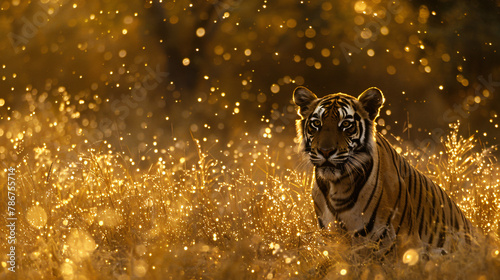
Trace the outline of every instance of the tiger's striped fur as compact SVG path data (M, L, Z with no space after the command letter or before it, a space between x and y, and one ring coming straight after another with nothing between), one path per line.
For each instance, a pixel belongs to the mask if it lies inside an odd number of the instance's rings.
M423 246L453 250L457 239L469 242L473 229L471 223L447 194L427 177L410 165L406 159L398 153L384 137L375 131L374 122L384 102L383 92L376 88L370 88L356 98L340 93L328 95L322 98L318 98L306 88L300 87L294 91L294 102L299 108L299 114L302 118L297 121L298 136L301 140L302 149L314 166L315 178L312 193L315 209L320 227L349 233L354 243L372 241L379 245L379 253L384 254L394 250L397 244L414 241L411 246Z

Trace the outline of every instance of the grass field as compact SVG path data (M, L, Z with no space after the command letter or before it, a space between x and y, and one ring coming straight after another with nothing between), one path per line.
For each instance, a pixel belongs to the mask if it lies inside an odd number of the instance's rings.
M500 138L500 1L325 0L321 1L169 0L128 1L124 0L9 0L0 2L0 78L0 279L117 280L138 279L363 279L445 279L500 280L500 161L500 151L495 146ZM374 244L349 245L348 237L319 229L311 197L312 167L298 154L295 123L299 117L292 93L301 85L321 96L339 91L354 96L373 86L383 90L385 100L374 125L416 168L429 176L449 194L483 235L470 247L446 254L424 253L418 248L408 249L403 256L378 260L359 252L372 253Z
M11 247L2 241L1 253L2 279L181 279L367 279L497 279L500 274L500 244L496 237L499 233L499 166L486 149L480 148L474 137L462 138L457 125L452 127L441 151L431 156L406 148L400 149L418 168L431 176L450 193L475 224L488 234L473 249L440 256L431 255L429 261L423 261L415 251L408 251L405 260L363 261L354 256L342 237L318 230L310 195L311 176L307 166L292 170L278 167L293 164L293 158L284 156L280 162L273 158L269 146L255 146L263 152L254 154L251 161L225 162L207 153L196 139L191 140L199 153L194 157L179 157L167 153L145 167L139 167L126 152L119 152L106 142L89 143L79 139L78 128L71 125L71 118L62 124L38 123L41 129L30 126L35 123L33 115L20 125L3 128L3 144L18 155L11 163L5 161L1 172L2 184L1 201L6 204L10 199L6 183L10 178L15 180L15 273L8 270ZM0 216L7 225L9 217L6 205ZM8 227L2 226L2 237L11 234ZM74 137L69 140L66 136L72 132ZM404 143L394 142L403 148Z

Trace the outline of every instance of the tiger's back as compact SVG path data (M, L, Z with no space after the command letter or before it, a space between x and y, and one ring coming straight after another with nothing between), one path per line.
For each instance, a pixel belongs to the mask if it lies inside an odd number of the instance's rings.
M459 238L469 242L469 236L472 232L472 225L459 208L446 193L429 178L412 166L404 157L400 155L382 135L376 133L376 143L378 160L372 171L374 176L367 181L364 191L371 194L365 199L359 199L359 207L368 210L364 215L370 215L369 223L353 235L366 236L371 233L377 238L393 238L397 236L416 237L424 244L434 248L442 248L448 251L453 251ZM381 232L373 232L375 228L385 229Z

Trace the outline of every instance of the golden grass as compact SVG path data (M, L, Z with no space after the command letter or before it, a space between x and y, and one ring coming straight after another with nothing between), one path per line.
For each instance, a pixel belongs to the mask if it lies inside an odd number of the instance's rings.
M402 261L368 261L357 258L342 236L318 230L310 195L311 177L308 172L287 171L275 173L268 155L259 156L263 176L255 176L245 164L229 169L221 162L204 153L198 142L194 141L198 148L197 162L192 166L185 161L160 159L148 168L139 169L122 153L110 152L101 146L99 150L90 149L71 160L56 156L62 152L45 147L24 147L21 163L16 166L16 208L19 213L16 230L16 276L21 279L320 279L493 279L500 274L500 244L496 239L498 233L500 187L498 165L484 152L477 152L474 138L463 139L458 133L458 128L453 128L445 142L442 154L432 155L426 159L416 152L406 154L411 159L419 158L418 165L452 195L476 225L490 235L478 241L479 245L469 250L461 250L444 256L431 254L427 262L415 251L406 252L409 264ZM5 243L1 248L2 276L13 277L6 264L8 248ZM7 201L5 186L2 185L1 201ZM7 178L6 170L2 170L2 178ZM7 216L4 210L1 219L6 220ZM5 227L1 233L6 236Z

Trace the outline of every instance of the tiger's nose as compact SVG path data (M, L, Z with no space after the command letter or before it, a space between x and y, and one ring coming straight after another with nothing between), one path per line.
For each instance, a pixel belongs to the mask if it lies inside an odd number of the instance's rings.
M327 159L335 153L336 149L328 148L324 149L326 148L319 148L320 153L322 154L325 159Z

